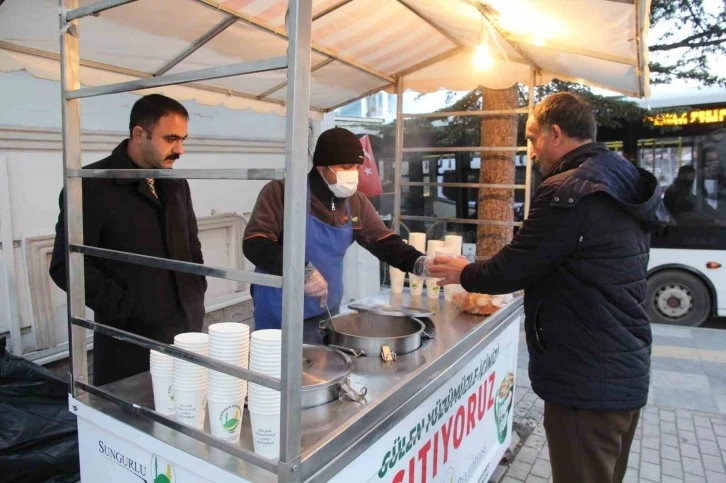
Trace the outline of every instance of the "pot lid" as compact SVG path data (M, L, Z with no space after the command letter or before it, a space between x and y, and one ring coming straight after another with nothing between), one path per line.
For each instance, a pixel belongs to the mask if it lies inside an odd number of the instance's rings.
M353 365L351 359L346 355L325 346L303 344L302 379L303 389L310 389L337 383L347 378L351 371Z
M364 304L354 303L348 305L348 308L360 312L372 312L383 315L407 317L429 317L435 314L433 312L417 308L397 305L381 304Z

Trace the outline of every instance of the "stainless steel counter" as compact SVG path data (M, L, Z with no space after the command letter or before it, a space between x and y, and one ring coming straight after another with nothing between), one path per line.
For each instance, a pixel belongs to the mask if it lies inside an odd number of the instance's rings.
M386 291L361 301L373 304L401 304L428 309L436 313L431 319L436 327L436 339L424 341L420 349L412 353L399 356L396 362L386 364L378 357L362 357L355 361L351 381L354 388L367 387L368 391L364 402L359 403L343 400L303 411L302 416L303 480L313 482L327 481L424 400L468 361L467 354L481 352L492 339L511 323L517 323L523 301L520 296L488 318L460 313L452 303L411 297L407 294L394 295ZM92 395L84 395L82 402L158 439L241 477L257 482L277 481L273 474L255 467L218 449L136 414L130 413L107 401ZM153 393L149 374L145 373L104 387L119 397L153 409ZM311 344L322 343L322 334L315 319L305 322L304 341ZM248 413L244 418L239 446L252 450L252 438Z

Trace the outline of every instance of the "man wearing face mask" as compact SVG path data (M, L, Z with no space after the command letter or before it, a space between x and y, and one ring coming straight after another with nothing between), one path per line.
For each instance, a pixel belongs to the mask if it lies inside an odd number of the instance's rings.
M355 241L379 259L406 272L425 274L427 260L424 255L409 245L385 226L368 199L357 191L358 167L364 162L362 145L354 133L341 128L335 128L320 134L313 157L313 167L308 176L305 290L304 319L325 313L324 302L332 309L340 305L343 293L343 259L349 246ZM245 255L261 272L282 275L283 239L284 182L275 180L265 186L259 196L244 236L243 249ZM281 327L281 289L254 285L252 291L255 308L255 326L256 330Z
M106 249L200 264L204 264L195 214L192 205L189 183L182 179L152 179L115 178L115 179L83 179L83 233L85 245ZM85 256L85 293L87 306L92 309L97 322L165 343L172 343L175 334L201 330L204 316L204 296L207 286L206 277L94 257ZM178 101L158 94L141 97L132 107L129 125L129 138L122 141L107 158L84 167L88 169L170 169L184 152L183 143L187 136L188 112ZM93 367L94 385L102 385L149 370L149 350L95 332L94 336ZM63 196L61 192L60 211L49 274L61 289L66 290L66 233Z

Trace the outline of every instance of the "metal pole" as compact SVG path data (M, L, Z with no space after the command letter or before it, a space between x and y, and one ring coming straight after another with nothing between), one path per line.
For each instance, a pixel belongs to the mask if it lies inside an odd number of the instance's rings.
M17 290L12 223L12 217L9 184L9 171L6 156L0 155L0 242L2 242L2 256L0 260L0 277L4 278L5 291L0 297L0 301L5 299L4 310L9 325L11 353L17 356L23 356L23 349L18 306Z
M66 23L61 10L60 16L62 123L64 173L64 200L66 239L65 253L67 264L67 304L69 335L69 352L71 363L71 383L70 390L73 397L77 397L81 392L75 388L75 380L88 384L87 350L85 329L71 323L73 317L81 318L85 317L85 292L84 255L70 250L70 244L83 245L82 178L68 178L68 170L81 170L81 124L80 99L66 99L66 92L80 88L80 61L79 24L78 20ZM59 0L60 6L70 10L78 8L78 0Z
M394 165L394 191L393 224L392 228L395 233L401 232L399 226L401 218L401 182L402 160L403 147L404 125L402 116L403 112L403 104L404 78L401 76L396 79L396 93L397 97L396 120L395 152Z
M285 241L283 247L282 342L282 380L280 426L281 432L278 482L301 482L301 430L302 336L304 269L307 204L300 201L307 190L308 142L308 117L310 100L312 8L312 0L289 0L290 30L288 50L288 80L286 134L286 165L284 224Z
M530 156L531 144L528 140L527 143L527 147L525 185L524 215L524 219L528 219L531 201L532 177L532 161ZM534 68L530 66L529 98L528 113L530 117L532 116L534 111L535 95L536 73Z

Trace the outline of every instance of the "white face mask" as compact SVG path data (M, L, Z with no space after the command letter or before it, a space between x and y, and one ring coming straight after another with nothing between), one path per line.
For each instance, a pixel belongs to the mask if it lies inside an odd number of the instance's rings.
M328 185L332 193L339 198L348 198L354 195L357 190L358 182L359 178L357 169L353 170L335 171L329 168L336 173L337 179L337 183Z

